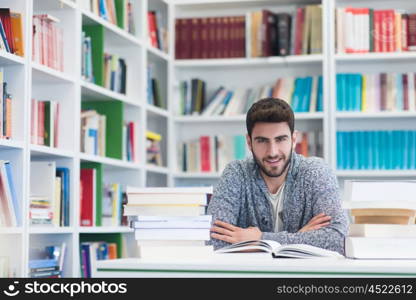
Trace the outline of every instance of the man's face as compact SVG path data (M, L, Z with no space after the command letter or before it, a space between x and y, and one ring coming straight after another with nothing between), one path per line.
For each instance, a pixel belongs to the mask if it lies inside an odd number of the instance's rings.
M269 177L278 177L282 175L288 167L293 150L296 144L296 132L292 136L287 122L273 123L260 122L255 124L253 129L251 139L247 134L247 142L254 159L264 174Z

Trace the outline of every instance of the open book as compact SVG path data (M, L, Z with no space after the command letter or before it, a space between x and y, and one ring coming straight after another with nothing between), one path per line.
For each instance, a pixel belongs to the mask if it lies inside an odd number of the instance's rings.
M271 240L253 240L249 241L245 241L229 245L220 249L216 250L216 253L227 253L250 252L266 252L271 253L274 258L307 258L326 257L341 258L345 257L336 252L328 250L305 244L294 244L282 245L275 241Z

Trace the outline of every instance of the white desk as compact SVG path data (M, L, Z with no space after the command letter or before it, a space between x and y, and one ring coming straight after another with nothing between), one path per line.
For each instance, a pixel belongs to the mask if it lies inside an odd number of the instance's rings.
M251 253L253 254L215 254L211 257L186 259L160 259L156 260L132 258L102 261L96 261L96 271L92 277L108 277L113 278L120 277L124 278L129 277L416 277L416 260L360 260L319 258L315 259L273 259L267 254Z

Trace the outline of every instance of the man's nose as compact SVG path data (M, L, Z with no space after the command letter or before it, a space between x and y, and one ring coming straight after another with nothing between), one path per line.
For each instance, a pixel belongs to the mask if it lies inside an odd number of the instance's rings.
M278 155L279 151L279 147L277 143L273 142L271 144L270 142L268 149L268 154L267 152L268 156L269 156L273 157Z

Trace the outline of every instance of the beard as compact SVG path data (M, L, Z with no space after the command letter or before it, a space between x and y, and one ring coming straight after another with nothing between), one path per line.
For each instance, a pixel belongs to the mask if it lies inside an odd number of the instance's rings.
M291 160L293 150L292 147L288 158L284 163L283 167L279 170L279 168L277 167L272 167L269 169L265 166L259 158L255 155L253 151L251 151L255 162L257 165L266 176L275 178L279 177L285 172L289 165ZM267 157L264 159L267 159L272 160L278 158L276 157Z

